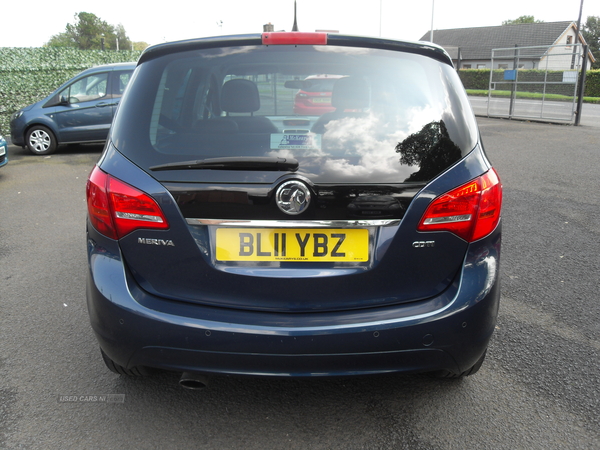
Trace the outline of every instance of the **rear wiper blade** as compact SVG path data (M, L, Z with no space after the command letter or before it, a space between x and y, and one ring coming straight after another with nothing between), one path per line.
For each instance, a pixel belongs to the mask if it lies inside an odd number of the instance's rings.
M222 157L216 158L170 163L150 167L149 169L153 171L176 170L185 170L189 169L196 170L255 170L278 171L296 171L299 166L298 161L292 158L268 157Z

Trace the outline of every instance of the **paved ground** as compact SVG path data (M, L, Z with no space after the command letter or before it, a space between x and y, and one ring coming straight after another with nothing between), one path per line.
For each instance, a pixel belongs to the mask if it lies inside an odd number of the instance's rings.
M498 325L484 366L478 374L456 383L419 376L394 376L353 379L308 381L218 378L204 391L186 391L177 386L178 375L164 374L151 379L133 380L114 375L104 367L88 321L85 300L85 180L102 148L95 146L64 148L50 158L37 157L11 145L9 151L11 161L0 172L0 449L114 448L159 449L168 448L239 449L600 449L600 323L600 199L597 169L600 165L600 134L597 129L479 118L484 145L504 184L502 279L503 289ZM110 404L102 395L112 395Z

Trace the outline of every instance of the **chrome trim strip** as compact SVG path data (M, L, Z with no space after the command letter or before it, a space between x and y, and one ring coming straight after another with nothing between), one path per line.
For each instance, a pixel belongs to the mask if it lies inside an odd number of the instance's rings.
M401 219L354 220L333 220L329 221L309 220L302 221L298 220L285 221L279 220L245 220L223 219L208 219L186 218L188 225L197 225L227 227L245 227L250 228L254 227L261 228L316 228L320 227L329 228L354 228L377 227L385 227L396 226L400 224Z

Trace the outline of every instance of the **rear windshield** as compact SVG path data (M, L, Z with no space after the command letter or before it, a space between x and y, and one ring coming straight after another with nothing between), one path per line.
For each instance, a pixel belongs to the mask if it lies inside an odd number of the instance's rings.
M300 85L301 90L307 92L332 92L335 81L339 78L335 77L330 77L328 78L308 78L303 81Z
M117 149L145 169L161 164L228 156L276 156L299 159L302 168L337 164L351 173L353 165L357 172L376 172L375 167L387 167L391 182L421 182L429 180L459 160L476 146L477 136L475 121L460 82L452 67L421 55L386 50L327 46L276 46L218 48L176 53L145 62L139 67L131 86L121 104L111 136ZM305 99L301 92L323 92L322 97Z

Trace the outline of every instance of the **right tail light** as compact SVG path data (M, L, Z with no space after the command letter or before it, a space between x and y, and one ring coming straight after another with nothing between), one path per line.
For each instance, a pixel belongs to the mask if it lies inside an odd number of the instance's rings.
M426 232L435 231L449 231L469 242L473 242L489 235L496 227L500 219L502 200L502 186L495 169L491 169L483 175L461 186L434 199L423 216L417 228L418 231Z

